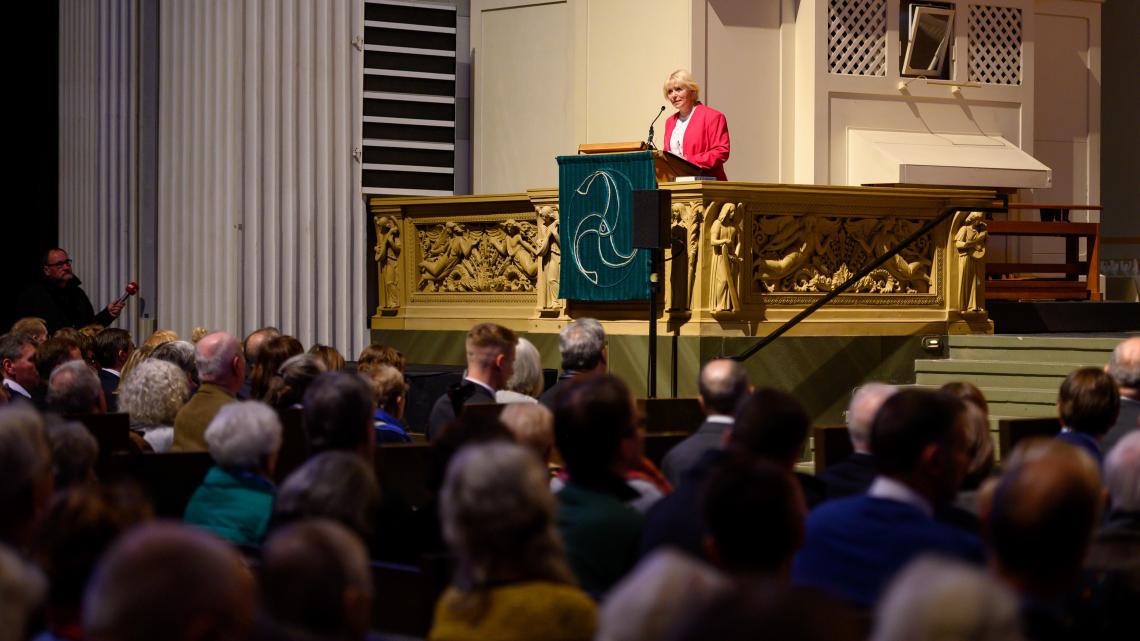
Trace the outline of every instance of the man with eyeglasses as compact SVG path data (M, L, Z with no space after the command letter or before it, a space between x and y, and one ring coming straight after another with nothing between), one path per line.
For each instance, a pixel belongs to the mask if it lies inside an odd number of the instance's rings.
M80 286L81 282L73 273L72 262L66 251L60 248L52 248L43 254L42 262L44 278L30 286L21 295L17 305L20 316L32 316L44 319L48 330L51 334L64 327L78 328L95 323L107 327L118 318L124 306L124 302L114 301L96 314L88 296Z

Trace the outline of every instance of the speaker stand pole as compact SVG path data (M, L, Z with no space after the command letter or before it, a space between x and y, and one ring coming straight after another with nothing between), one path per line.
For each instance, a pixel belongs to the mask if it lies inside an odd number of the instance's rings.
M651 399L656 397L657 338L657 295L659 286L657 264L658 249L650 249L650 269L649 273L650 285L648 347L648 382L647 397Z

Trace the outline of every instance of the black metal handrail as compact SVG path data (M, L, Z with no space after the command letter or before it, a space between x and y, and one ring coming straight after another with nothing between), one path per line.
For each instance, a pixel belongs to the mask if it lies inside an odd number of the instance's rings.
M1001 207L968 207L958 206L946 208L894 247L871 262L836 288L831 290L769 334L759 339L751 346L739 354L727 357L742 363L770 344L797 324L838 296L896 255L903 249L929 232L957 212L966 210L990 213L1007 213L1007 198L1003 195L998 197L1002 202Z

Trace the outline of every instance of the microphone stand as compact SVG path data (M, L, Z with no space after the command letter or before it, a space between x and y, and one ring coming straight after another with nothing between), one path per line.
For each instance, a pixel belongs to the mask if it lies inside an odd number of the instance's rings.
M648 142L648 148L652 150L658 150L654 143L654 125L664 111L667 108L663 105L649 126L647 144Z

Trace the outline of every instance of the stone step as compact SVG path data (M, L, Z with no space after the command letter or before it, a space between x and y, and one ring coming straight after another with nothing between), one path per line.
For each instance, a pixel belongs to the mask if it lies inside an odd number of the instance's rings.
M1070 364L1074 369L1084 366L1101 367L1107 363L1111 355L1111 350L1067 350L1043 348L1009 347L959 347L951 346L949 352L950 358L954 360L996 360L1009 359L1021 362L1049 362Z
M1068 372L1054 376L1047 376L1035 375L1031 376L996 373L980 373L976 371L930 371L926 372L918 371L916 365L916 384L937 387L952 382L970 382L983 390L996 387L1035 390L1057 390L1063 381Z
M1111 352L1122 339L1118 337L1041 336L992 335L949 335L948 340L949 347L976 348L990 348L1068 350Z

